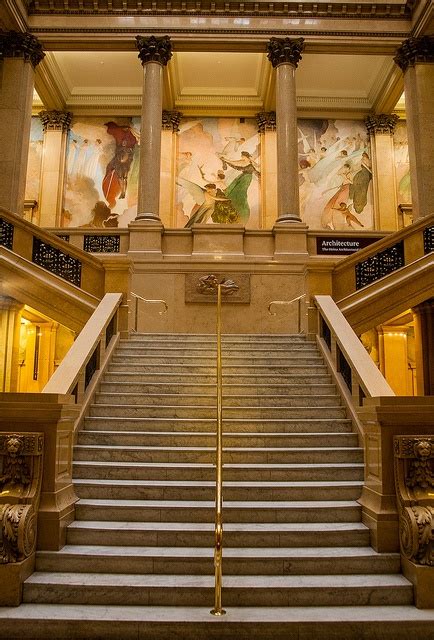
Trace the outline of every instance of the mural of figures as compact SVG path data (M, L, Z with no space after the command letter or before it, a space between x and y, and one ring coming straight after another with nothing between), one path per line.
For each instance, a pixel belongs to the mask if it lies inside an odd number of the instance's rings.
M25 199L38 201L39 199L40 178L42 162L43 138L43 127L39 117L32 117L31 121L30 138L28 161L25 194Z
M359 121L299 119L298 123L299 145L299 181L301 217L312 229L348 230L355 229L371 229L373 225L372 192L372 171L370 157L369 138L364 124Z
M260 187L259 140L256 122L252 119L228 118L184 118L180 124L176 180L177 187L176 202L177 226L191 227L195 223L212 223L241 224L249 228L259 228Z
M72 124L68 139L67 166L67 180L63 216L66 226L77 227L86 226L103 228L114 226L125 227L136 217L137 207L140 131L140 118L118 118L114 120L103 118L83 117Z
M409 167L409 161L408 144L406 123L399 121L396 126L394 134L394 153L396 178L397 198L398 204L411 204L412 200L411 195L411 189Z

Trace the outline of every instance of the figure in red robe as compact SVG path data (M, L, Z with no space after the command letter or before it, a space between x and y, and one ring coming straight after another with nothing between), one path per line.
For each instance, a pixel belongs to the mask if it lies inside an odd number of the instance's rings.
M108 163L102 185L103 192L107 202L111 209L115 207L117 198L121 199L125 197L127 186L128 175L134 155L134 148L137 143L137 139L129 126L120 126L111 121L105 124L108 133L113 136L116 142L115 154L111 161Z

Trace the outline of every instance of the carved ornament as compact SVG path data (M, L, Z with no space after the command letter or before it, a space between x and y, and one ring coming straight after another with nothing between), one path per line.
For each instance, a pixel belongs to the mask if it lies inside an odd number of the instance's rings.
M28 557L34 552L36 543L36 530L37 512L39 503L42 479L43 433L1 433L0 438L0 564L18 562Z
M375 133L386 134L393 134L396 126L397 121L399 120L399 116L392 114L378 114L374 115L370 115L365 118L365 122L368 133L374 135Z
M267 45L267 56L274 68L282 64L288 63L297 68L298 64L302 57L302 53L304 48L304 38L293 39L287 38L278 38L272 37Z
M265 133L265 131L276 131L276 112L261 112L256 114L256 118L258 127L258 133Z
M70 128L71 123L73 115L71 112L57 111L58 110L45 111L45 110L38 113L39 117L43 125L44 131L60 131L67 132Z
M394 60L404 73L408 67L413 66L417 63L425 62L430 63L434 63L434 35L426 35L420 37L410 38L404 41L398 50Z
M222 296L230 296L239 290L239 286L231 279L226 279L225 276L218 277L213 274L203 276L198 280L196 288L199 294L215 296L217 295L218 284L220 284Z
M26 32L24 33L12 31L0 32L0 58L24 58L25 62L30 62L34 68L41 62L45 55L41 44L37 38L31 34Z
M434 479L434 436L417 436L413 437L395 436L394 440L395 466L395 482L400 522L400 540L401 550L404 556L416 564L428 566L434 566L434 501L433 497Z
M182 117L182 113L177 111L171 111L163 110L162 115L162 130L171 130L175 132L179 131L179 125Z
M164 66L166 66L172 56L172 46L169 36L156 37L154 36L146 37L137 35L136 38L136 46L139 50L138 56L142 63L144 65L150 62L156 62Z

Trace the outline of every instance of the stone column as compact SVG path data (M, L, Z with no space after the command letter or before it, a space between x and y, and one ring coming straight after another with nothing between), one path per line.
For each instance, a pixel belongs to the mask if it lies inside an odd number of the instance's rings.
M136 43L144 71L144 76L141 119L140 166L137 221L160 222L159 211L160 187L161 134L162 108L162 80L163 66L166 66L172 55L172 47L168 35L159 38L136 36Z
M34 69L45 55L38 40L32 34L9 31L0 33L0 57L3 61L0 91L0 206L23 217L31 119L31 109L33 97L34 77Z
M404 73L404 81L407 121L413 213L414 220L434 213L434 183L433 179L434 169L434 35L407 39L398 50L395 61Z
M276 121L277 143L277 161L278 223L287 222L300 222L299 192L298 177L298 143L295 72L303 50L304 39L276 38L271 38L268 44L268 57L277 74L276 81Z
M260 146L261 152L261 208L262 212L261 219L261 226L264 230L272 228L276 220L277 200L277 158L276 135L276 112L261 112L256 115L258 130L261 140Z
M162 111L161 171L160 209L161 215L161 219L164 226L172 228L176 226L176 217L174 209L174 198L175 178L177 155L177 134L182 114L177 111Z
M399 116L392 114L377 114L368 116L365 120L367 130L370 136L373 176L375 224L376 229L387 231L394 231L398 229L395 169L394 159L393 134Z
M412 308L415 328L415 348L416 370L416 391L417 395L426 396L434 395L434 298L431 299Z
M72 112L52 111L41 111L39 115L44 128L44 135L39 202L39 226L44 227L60 227L61 220L65 174L67 137L72 118Z
M18 391L18 385L19 347L20 338L21 318L21 312L24 306L23 304L10 297L0 296L0 392Z

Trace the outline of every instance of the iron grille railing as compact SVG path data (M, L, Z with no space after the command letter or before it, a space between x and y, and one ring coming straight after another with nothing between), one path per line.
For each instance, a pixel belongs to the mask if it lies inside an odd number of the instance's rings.
M14 249L13 248L13 244L14 226L2 218L0 218L0 245L10 250Z
M338 363L339 371L345 383L350 391L352 392L352 373L351 368L342 352L338 348Z
M44 242L35 236L33 239L33 246L32 261L43 268L77 286L81 286L81 264L79 260Z
M330 352L331 350L331 333L330 329L327 324L323 318L321 318L321 335L323 338L329 350Z
M98 368L99 360L99 344L94 351L87 364L85 369L85 373L84 390L86 390L91 381L93 376Z
M93 253L119 253L120 249L120 235L85 235L84 238L83 247L85 251Z
M355 268L356 280L356 290L360 289L372 283L394 271L404 266L404 249L402 241L376 254L357 264Z
M424 250L425 254L427 254L433 251L434 251L434 227L429 227L424 229Z

